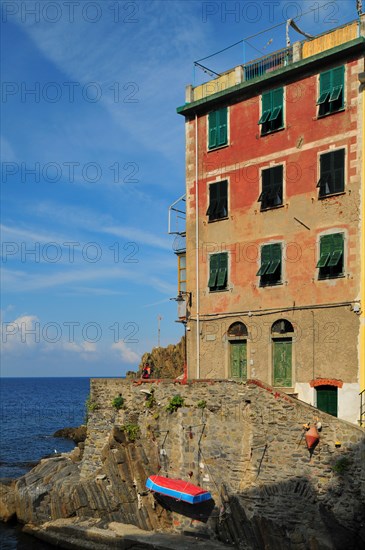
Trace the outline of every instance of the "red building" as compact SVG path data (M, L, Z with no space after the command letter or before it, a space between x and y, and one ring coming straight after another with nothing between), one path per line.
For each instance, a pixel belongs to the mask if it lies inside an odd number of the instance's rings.
M364 328L364 266L360 259L364 236L364 220L360 210L363 199L364 95L363 91L365 38L364 17L360 20L234 69L196 88L188 86L186 103L177 110L186 120L186 246L178 249L182 295L188 302L186 315L189 378L257 378L331 413L353 422L359 421L359 393L364 384Z

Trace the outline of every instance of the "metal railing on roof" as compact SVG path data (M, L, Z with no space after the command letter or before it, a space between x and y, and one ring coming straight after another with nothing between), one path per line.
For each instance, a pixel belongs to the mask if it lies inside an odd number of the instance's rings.
M293 51L292 47L288 47L248 63L242 65L244 73L244 80L247 81L284 67L292 63L293 57Z

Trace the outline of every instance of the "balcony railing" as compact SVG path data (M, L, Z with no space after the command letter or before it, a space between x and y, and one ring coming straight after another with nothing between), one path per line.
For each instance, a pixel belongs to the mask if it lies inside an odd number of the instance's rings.
M275 71L288 65L293 62L293 52L292 47L288 47L258 59L253 62L250 62L243 65L244 75L244 81L255 79L253 78L259 77L269 72Z
M169 206L168 219L168 233L178 235L185 235L186 229L186 194L182 195L182 196Z

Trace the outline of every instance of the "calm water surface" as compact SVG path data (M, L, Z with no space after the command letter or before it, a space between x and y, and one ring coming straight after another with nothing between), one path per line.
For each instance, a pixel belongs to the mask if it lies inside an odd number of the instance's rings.
M0 477L15 478L20 476L29 471L34 463L44 456L60 452L65 452L73 449L74 445L72 441L51 437L55 431L62 428L72 426L78 426L84 422L85 412L85 402L89 392L89 378L0 378ZM51 547L21 533L17 527L10 527L0 523L0 549L5 550L45 550Z

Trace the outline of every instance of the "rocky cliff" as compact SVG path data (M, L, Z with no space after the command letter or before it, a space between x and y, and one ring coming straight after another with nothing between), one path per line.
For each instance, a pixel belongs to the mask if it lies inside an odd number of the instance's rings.
M143 367L147 362L153 369L153 377L163 379L176 378L183 374L185 353L185 336L176 344L171 344L165 348L163 347L154 347L151 352L146 352L142 357L137 373L135 373L135 378L140 378L142 373ZM130 378L133 378L131 370L128 374Z
M4 520L13 516L47 540L57 540L62 547L66 532L75 534L78 525L84 526L75 548L81 548L80 538L90 542L89 548L96 548L100 529L115 541L116 531L111 525L132 524L147 541L149 533L156 532L210 539L209 545L213 549L215 539L243 549L304 550L309 549L357 549L365 545L365 461L364 430L328 415L256 381L237 383L227 381L193 382L185 385L174 382L144 383L113 379L98 379L91 382L91 399L94 409L90 413L84 450L77 447L70 454L44 460L14 485L3 485L0 511ZM201 505L191 505L151 493L144 488L147 477L155 473L188 480L210 491L214 499ZM315 450L309 453L304 440L303 423L322 422L320 441ZM126 548L148 548L134 543ZM119 410L111 403L119 397Z

